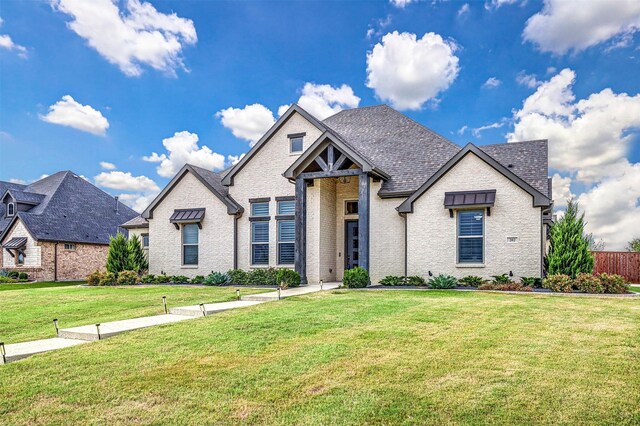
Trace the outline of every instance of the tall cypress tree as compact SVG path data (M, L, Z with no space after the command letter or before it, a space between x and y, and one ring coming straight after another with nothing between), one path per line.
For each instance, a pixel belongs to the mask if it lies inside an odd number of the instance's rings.
M129 265L127 240L122 233L118 233L115 237L111 237L107 259L106 269L111 272L116 274L127 269Z
M140 272L148 269L148 263L143 250L139 237L135 235L130 237L127 245L128 253L128 269L133 271Z
M578 203L571 199L568 203L567 210L564 216L552 225L551 229L550 244L549 252L545 260L548 274L565 274L574 277L579 273L592 273L594 265L594 258L589 249L589 240L584 231L584 212L580 213Z

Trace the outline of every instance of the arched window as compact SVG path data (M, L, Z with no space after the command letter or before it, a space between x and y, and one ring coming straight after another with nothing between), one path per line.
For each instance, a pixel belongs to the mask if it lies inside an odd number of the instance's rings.
M13 216L15 213L15 207L14 203L8 203L7 208L7 216Z

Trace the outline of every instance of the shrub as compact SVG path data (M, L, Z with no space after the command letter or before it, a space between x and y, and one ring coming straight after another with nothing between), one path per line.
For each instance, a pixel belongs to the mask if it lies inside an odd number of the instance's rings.
M27 280L28 278L28 274L24 272L20 272L18 278L21 280Z
M508 274L503 274L499 275L494 275L492 276L493 280L494 283L499 284L506 284L511 282L511 280Z
M137 272L146 271L148 268L148 263L141 244L139 236L132 235L128 240L127 247L128 269Z
M118 232L116 236L110 238L109 250L108 251L106 267L107 271L116 274L122 271L129 269L128 246L127 240L123 234Z
M623 276L615 274L600 273L598 277L604 289L604 293L615 294L621 294L629 292L630 286Z
M97 286L99 285L103 275L103 272L96 270L96 271L88 275L86 279L89 286Z
M541 288L542 286L542 279L537 277L521 277L521 283L522 285L536 288Z
M439 274L429 280L429 284L430 288L435 289L449 289L456 288L458 280L454 277L450 275L444 274Z
M369 283L369 275L367 270L360 267L349 269L344 271L343 281L343 285L348 288L362 288L366 287Z
M595 276L591 274L583 273L578 273L574 281L574 285L577 289L586 293L604 293L604 288L599 277Z
M117 285L134 285L140 283L140 279L137 272L128 270L129 271L123 271L118 274L117 279Z
M478 287L479 290L486 290L509 291L524 291L529 292L533 291L533 287L524 285L521 283L512 282L504 283L487 283L489 282L483 284Z
M193 284L202 284L204 283L206 278L202 275L198 275L189 281Z
M144 274L141 278L141 283L149 283L151 284L156 282L156 278L155 275L149 274L145 275Z
M266 269L254 269L248 273L247 282L248 285L266 285L273 286L277 285L276 276L276 270L272 268Z
M242 270L238 269L233 269L229 271L228 270L227 275L228 275L230 280L230 284L237 285L244 285L248 284L248 273Z
M116 275L112 272L107 271L107 272L102 273L99 282L98 286L112 286L116 285L117 281L117 279Z
M189 283L190 281L189 277L185 276L177 275L178 276L174 276L170 277L172 283L182 284Z
M387 276L385 277L379 281L379 284L389 286L401 286L405 285L405 279L404 277L396 276Z
M300 286L301 278L299 274L295 271L290 269L285 268L281 268L276 271L276 279L278 284L284 288L292 287L296 287Z
M9 271L9 278L18 279L19 277L19 273L16 271Z
M424 278L420 276L407 276L406 279L405 284L409 286L426 286L427 284Z
M477 287L483 284L484 283L484 279L480 277L476 276L473 276L469 275L471 276L466 276L460 279L459 282L462 286L468 286Z
M173 277L164 275L160 275L155 277L155 283L169 283Z
M18 281L12 278L10 278L7 276L0 276L0 283L4 284L5 283L15 283Z
M211 285L215 286L222 285L229 283L229 276L226 274L219 272L213 272L209 275L208 275L204 281L205 286L206 285Z
M9 277L9 271L5 269L0 269L0 277L10 278Z
M572 286L573 282L570 276L563 274L548 275L543 281L543 287L551 290L555 292L572 292Z

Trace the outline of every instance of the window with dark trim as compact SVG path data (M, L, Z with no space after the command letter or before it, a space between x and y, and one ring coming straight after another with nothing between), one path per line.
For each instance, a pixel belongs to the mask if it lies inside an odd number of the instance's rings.
M345 201L345 214L347 215L358 214L358 200L349 200Z
M16 264L19 265L24 265L25 259L25 255L23 251L22 250L18 250L17 256L16 259Z
M301 136L297 136L295 137L290 137L290 153L299 153L303 151L303 137Z
M277 235L278 251L278 265L293 265L295 262L295 220L279 220L278 223Z
M198 252L199 232L199 228L197 224L182 224L182 265L198 265Z
M459 210L457 216L458 222L457 226L458 252L458 263L484 263L484 210Z
M255 202L251 203L251 216L253 217L264 216L269 216L269 203L268 201L266 202Z
M143 233L142 235L141 233L142 240L142 244L143 248L148 248L149 246L149 234L147 233Z
M7 208L7 216L12 217L10 216L14 216L15 212L15 207L14 203L8 203Z
M285 200L283 201L278 201L277 206L277 214L280 215L294 215L295 213L295 201L293 200Z
M269 221L251 222L251 261L252 265L269 265Z
M76 249L76 245L73 243L65 243L64 245L64 249L68 251L75 251Z

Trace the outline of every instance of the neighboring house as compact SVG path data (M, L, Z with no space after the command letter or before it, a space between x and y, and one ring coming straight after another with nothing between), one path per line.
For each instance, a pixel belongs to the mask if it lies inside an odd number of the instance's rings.
M127 229L128 231L129 238L136 237L139 239L146 257L148 260L149 238L149 225L147 220L138 215L129 221L121 225L121 227Z
M344 268L365 267L374 283L387 275L433 275L444 273L460 277L468 275L488 276L512 272L516 276L542 276L546 234L552 206L546 140L481 146L469 144L462 148L386 105L345 110L320 122L297 105L292 106L234 167L218 173L186 164L141 215L149 222L134 232L149 234L150 273L194 276L236 268L247 269L271 267L295 268L306 282L342 280Z
M96 269L104 269L110 237L115 235L123 222L139 215L134 211L71 171L62 171L27 185L0 182L1 201L0 206L0 244L2 248L0 259L1 268L29 273L31 280L81 280Z

